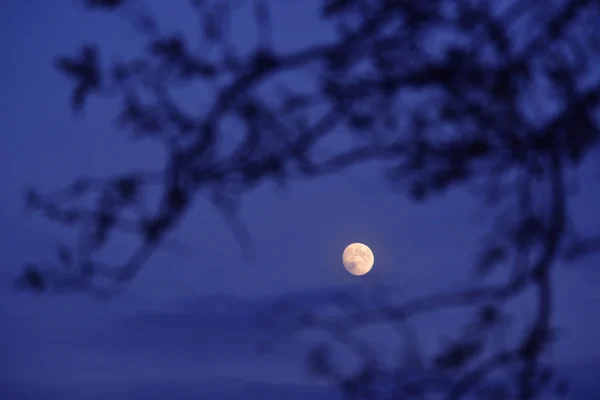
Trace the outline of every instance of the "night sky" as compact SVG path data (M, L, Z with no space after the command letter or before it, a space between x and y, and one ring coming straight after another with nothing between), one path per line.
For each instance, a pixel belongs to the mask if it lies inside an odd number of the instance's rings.
M71 0L8 0L0 14L0 42L2 46L0 116L0 182L2 189L0 213L0 332L0 399L118 399L191 398L199 392L215 399L232 399L250 393L257 398L330 398L333 388L321 386L306 372L305 359L308 341L301 339L280 345L272 354L257 357L255 347L263 335L253 324L252 316L279 299L292 296L300 302L309 301L333 289L365 296L380 285L392 285L400 299L465 286L471 277L471 267L486 212L465 192L458 189L421 206L388 189L375 166L359 166L332 177L293 182L282 191L267 183L244 198L241 216L252 236L258 254L253 262L245 261L239 244L216 210L201 198L171 238L188 250L185 256L159 250L123 295L108 303L98 303L85 296L35 296L14 291L12 281L25 262L53 259L57 244L73 240L73 234L38 217L27 218L21 193L27 184L46 191L58 188L80 175L107 176L133 168L158 168L165 156L159 148L145 142L134 142L114 126L117 102L94 97L81 117L71 114L69 104L71 85L53 67L56 55L71 54L83 43L97 42L108 60L121 58L140 50L141 40L127 23L115 16L82 12ZM600 330L597 258L587 258L580 263L555 268L556 323L560 339L551 354L560 371L572 379L574 399L592 399L600 385L594 377L600 369ZM332 35L315 17L314 2L282 2L274 11L275 46L294 48ZM582 193L572 198L571 209L585 232L598 233L600 193L590 182L597 183L599 166L590 162L580 170ZM166 32L179 29L194 34L198 27L184 2L149 1ZM370 246L375 255L375 268L363 278L353 277L342 268L341 255L345 245L360 241ZM422 320L419 331L424 343L437 343L447 325L459 318L451 315ZM253 18L241 12L234 26L235 42L250 47L255 39ZM122 259L132 244L125 238L107 253L107 259ZM183 102L203 104L202 94L182 93ZM516 318L526 318L534 312L515 304Z

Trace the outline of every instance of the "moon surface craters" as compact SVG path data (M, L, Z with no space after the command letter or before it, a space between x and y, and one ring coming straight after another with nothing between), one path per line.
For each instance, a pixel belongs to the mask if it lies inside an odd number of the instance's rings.
M343 253L343 263L348 272L354 275L363 275L370 271L373 265L374 257L372 252L369 247L361 243L353 243L346 247Z

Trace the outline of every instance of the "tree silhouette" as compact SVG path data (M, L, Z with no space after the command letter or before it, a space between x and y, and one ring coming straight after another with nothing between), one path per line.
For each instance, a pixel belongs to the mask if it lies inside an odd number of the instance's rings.
M551 270L561 256L569 261L599 249L600 239L579 236L569 210L565 171L577 169L597 145L599 86L596 64L600 51L600 3L590 0L535 1L477 1L322 0L319 15L336 29L337 38L290 52L276 49L270 43L269 2L191 1L191 6L203 22L202 50L194 51L183 36L161 34L156 17L135 0L86 0L86 6L125 16L148 41L144 54L102 69L99 49L86 44L76 56L59 58L57 67L74 81L73 108L81 111L90 95L111 94L123 105L117 121L134 136L159 141L168 151L167 161L154 172L131 172L105 179L77 179L72 186L52 194L27 193L27 203L55 221L82 229L75 249L60 248L58 264L52 267L27 266L19 284L40 291L48 288L86 290L101 296L114 294L134 276L182 218L196 195L208 197L223 215L247 250L250 238L236 214L242 195L268 179L282 185L300 177L317 178L360 162L380 160L385 176L397 188L421 202L452 187L472 189L490 209L490 234L485 239L472 288L364 311L352 310L336 318L324 318L316 310L287 305L285 315L274 313L270 329L284 335L306 328L325 329L337 341L346 344L366 362L357 375L342 376L328 357L328 345L319 346L309 358L314 371L339 383L347 395L368 398L424 398L438 392L453 400L474 394L487 399L533 399L550 389L565 393L566 383L556 380L546 353L554 340ZM411 317L437 309L471 307L474 318L442 352L429 360L406 360L385 371L365 345L351 333L369 324L403 324ZM490 344L494 331L502 329L507 319L506 303L527 291L535 293L536 313L516 343L498 350ZM252 51L240 52L228 36L228 17L241 2L254 7L259 39ZM116 230L130 231L140 236L140 247L120 266L105 266L96 256ZM174 86L197 84L213 97L209 106L193 116L174 99ZM352 146L325 157L318 155L323 139L342 132L354 138ZM142 203L152 187L160 188L161 199L153 213L142 212ZM234 150L226 152L221 143L233 128L245 135ZM485 278L500 267L507 274L505 283L490 284ZM312 78L299 82L289 77L300 70Z

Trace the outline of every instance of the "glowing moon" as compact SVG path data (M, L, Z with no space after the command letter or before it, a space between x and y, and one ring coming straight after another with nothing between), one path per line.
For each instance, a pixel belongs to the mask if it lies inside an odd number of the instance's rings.
M374 262L374 255L369 247L361 243L352 243L345 248L342 257L342 261L345 268L348 272L356 276L361 276L369 272L373 266Z

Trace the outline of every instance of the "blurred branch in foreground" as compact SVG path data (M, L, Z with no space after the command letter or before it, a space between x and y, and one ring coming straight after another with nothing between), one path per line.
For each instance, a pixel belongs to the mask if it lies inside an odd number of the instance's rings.
M490 235L484 241L473 289L458 293L433 296L401 306L388 306L385 313L349 314L334 320L324 320L305 309L306 325L331 332L338 341L362 347L349 339L353 328L383 321L403 321L418 313L440 308L469 306L475 308L476 333L460 334L444 353L435 357L425 369L436 381L407 382L394 373L375 370L370 355L361 374L347 379L320 364L325 355L318 352L312 358L320 374L341 381L348 394L367 389L376 377L394 377L395 393L420 398L437 389L456 399L475 392L488 399L530 399L541 395L552 374L543 357L553 340L551 272L558 256L581 256L598 246L577 234L565 190L565 171L576 171L598 144L598 77L596 65L600 49L600 5L592 0L496 2L471 0L422 2L345 0L322 1L320 17L334 27L338 38L293 51L272 48L267 2L193 1L191 7L202 22L202 51L194 51L182 35L161 33L158 20L140 1L88 0L86 6L123 15L148 42L143 55L102 68L100 49L87 44L73 57L61 57L57 65L74 83L73 108L81 112L93 95L111 95L123 105L116 121L135 138L147 138L163 144L169 156L154 172L130 172L104 180L80 179L64 191L49 195L28 191L28 204L55 221L81 229L77 246L60 250L58 266L29 266L21 280L24 286L40 291L49 288L88 290L109 296L135 277L150 255L165 242L194 201L209 199L224 216L250 257L253 245L237 214L242 195L266 180L283 186L296 178L316 178L361 162L378 160L391 184L421 202L450 188L464 187L482 196L491 216ZM529 289L536 294L536 314L517 343L494 352L488 348L490 333L508 301ZM229 18L238 8L253 3L260 40L251 51L238 49L228 36ZM120 266L105 266L96 256L118 229L139 235L140 245ZM195 84L212 103L193 115L176 101L174 87ZM341 133L353 138L353 144L326 158L316 156L323 141ZM506 270L507 282L493 286L483 283L490 272L499 268ZM153 212L144 204L151 189L161 193ZM244 135L232 148L229 144L232 129Z

